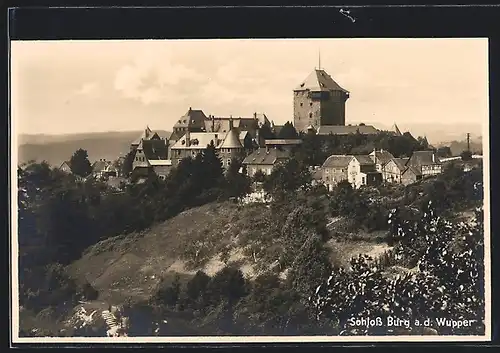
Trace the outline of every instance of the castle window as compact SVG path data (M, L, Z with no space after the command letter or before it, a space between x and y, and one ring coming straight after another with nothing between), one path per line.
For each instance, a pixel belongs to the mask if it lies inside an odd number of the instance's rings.
M300 104L301 108L303 105L302 101Z
M313 104L311 101L309 104L312 108Z
M314 114L310 113L309 114L309 118L312 118L312 115Z
M228 159L227 162L227 166L229 166L231 162L231 159Z

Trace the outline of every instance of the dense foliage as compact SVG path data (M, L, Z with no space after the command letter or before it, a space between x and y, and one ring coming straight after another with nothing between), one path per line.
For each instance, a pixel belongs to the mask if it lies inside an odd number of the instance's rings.
M255 176L273 198L266 217L252 219L252 231L239 235L238 244L254 259L260 274L250 282L236 265L231 263L212 277L200 271L190 278L177 277L159 282L154 298L146 303L128 303L124 314L131 320L129 335L206 335L243 334L272 335L321 334L375 334L378 328L353 332L348 320L356 317L391 316L411 320L442 317L452 319L468 318L477 320L473 327L449 330L444 326L438 327L440 333L482 333L484 316L482 251L483 227L480 209L473 224L447 222L444 217L482 203L482 167L464 173L462 166L450 164L441 176L405 187L388 185L375 188L353 189L349 183L341 183L330 192L320 186L312 186L308 163L298 157L280 165L268 176ZM42 163L32 163L19 170L19 189L20 295L21 305L37 313L64 303L71 307L80 298L95 299L98 294L88 283L77 283L65 273L64 266L78 258L85 248L103 239L124 233L139 232L184 210L215 201L241 197L250 190L250 181L241 171L242 165L234 159L225 174L213 144L203 154L183 160L163 182L152 175L142 184L131 184L119 192L111 190L104 183L90 179L83 181ZM375 260L363 256L353 259L349 269L336 266L326 242L338 235L328 231L327 223L337 216L351 219L369 233L374 230L387 231L392 250ZM395 280L386 273L394 266L413 270ZM382 333L388 334L387 327L382 327ZM317 143L312 139L304 144Z
M346 135L330 135L322 136L311 132L300 134L303 141L300 148L295 152L296 158L308 165L313 166L320 165L325 161L328 156L335 154L367 154L371 152L375 149L379 150L382 149L388 151L396 157L410 156L413 151L420 150L427 150L429 147L426 139L421 138L415 139L411 134L406 133L401 136L395 136L387 132L382 132L372 135L363 135L358 132Z
M384 269L365 256L352 259L351 270L337 269L332 272L325 283L317 288L311 299L317 309L318 318L325 316L337 323L338 327L351 334L376 334L394 332L395 328L388 323L388 317L408 320L410 324L402 328L411 331L420 329L415 325L416 319L423 325L426 319L430 319L430 325L442 334L484 334L484 245L483 240L484 236L482 208L478 208L472 225L463 223L455 225L435 215L430 202L427 210L417 222L405 222L392 215L389 221L393 226L393 232L397 232L402 239L390 254L397 263L416 263L416 269L394 279L384 275ZM353 319L369 318L375 319L381 317L381 324L374 327L363 325L355 325ZM439 321L443 319L450 320L473 320L472 325L465 327L455 327Z

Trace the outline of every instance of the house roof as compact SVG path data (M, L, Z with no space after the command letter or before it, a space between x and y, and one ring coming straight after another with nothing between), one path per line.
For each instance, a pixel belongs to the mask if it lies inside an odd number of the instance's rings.
M108 164L108 162L104 161L97 161L93 163L92 168L93 172L101 172L105 170Z
M393 160L394 156L389 152L384 150L380 150L378 151L374 150L374 151L370 153L370 156L375 157L377 162L378 160L381 165L388 163L392 158Z
M416 168L412 166L408 166L403 172L402 174L404 174L408 172L410 172L417 176L421 175L421 172Z
M400 171L404 171L406 168L406 163L408 160L408 158L392 158L391 160L393 161ZM391 161L387 162L388 163Z
M410 157L406 165L410 165L419 168L423 165L425 165L440 164L439 159L433 151L414 151L412 155ZM433 157L434 155L434 159L433 161Z
M273 148L269 149L263 148L259 148L244 159L243 164L258 165L273 165L278 161L286 159L290 156L290 152L283 150L275 149Z
M239 136L239 134L235 128L234 128L227 132L227 133L223 141L219 147L220 148L242 148L243 146L240 141Z
M256 119L260 128L261 126L265 125L269 125L270 123L269 119L267 117L264 113L254 113L254 119Z
M341 91L346 93L350 93L343 88L336 82L332 79L330 75L325 71L321 69L316 69L310 73L305 80L296 87L294 91L301 91L305 90L316 91Z
M166 159L167 155L168 146L164 143L160 144L158 141L148 140L141 140L140 144L137 147L137 151L143 152L147 159L155 160ZM161 141L166 142L164 140Z
M174 131L169 135L168 140L171 141L176 141L180 138L183 137L176 131Z
M63 168L64 165L65 167L65 165L69 167L70 167L69 161L65 161L60 165L59 169Z
M235 118L231 117L220 117L210 116L206 118L204 124L206 132L225 132L230 130L230 121L232 120L233 127L242 130L247 130L256 129L258 126L258 120L253 117L239 117Z
M302 140L300 139L267 139L264 141L266 145L295 145L302 144Z
M201 110L188 108L190 109L174 124L174 128L181 128L188 127L194 125L198 125L203 126L204 122L207 118L203 111Z
M149 164L154 167L157 166L171 166L173 161L164 159L162 160L149 160Z
M358 130L362 134L377 134L378 130L371 125L349 125L345 126L341 125L336 125L334 126L319 126L317 133L319 135L327 135L331 134L336 135L341 135L356 134Z
M353 157L362 165L373 165L374 163L374 161L369 157L371 156L365 155L354 155Z
M275 125L273 126L273 130L276 136L277 135L278 135L282 129L284 125Z
M352 159L353 159L353 155L330 155L325 161L322 166L323 167L347 167Z
M212 141L217 148L219 146L223 138L223 134L216 132L190 132L190 142L191 142L189 146L186 145L186 136L185 134L176 142L171 146L171 149L205 149Z

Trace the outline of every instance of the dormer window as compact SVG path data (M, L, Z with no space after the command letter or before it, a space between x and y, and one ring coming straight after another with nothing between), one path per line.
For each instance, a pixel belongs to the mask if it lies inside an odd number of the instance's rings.
M302 83L300 86L301 88L305 86L305 83Z

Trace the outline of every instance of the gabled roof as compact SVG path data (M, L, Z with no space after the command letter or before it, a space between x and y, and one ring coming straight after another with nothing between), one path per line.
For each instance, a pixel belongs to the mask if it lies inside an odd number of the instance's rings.
M326 168L335 167L347 167L352 159L353 159L353 155L330 155L325 161L322 166L323 168L328 167Z
M371 158L367 155L355 155L353 156L360 164L361 165L371 165L375 164Z
M384 150L382 150L376 151L376 150L372 152L371 151L370 156L375 157L375 161L378 162L383 165L387 163L392 159L395 157L389 152Z
M281 160L284 160L290 157L290 152L285 150L274 149L274 148L266 150L266 148L259 148L244 159L243 164L258 165L273 165Z
M166 159L168 147L165 142L160 144L158 140L143 140L142 139L136 151L143 152L146 158L149 159L159 160L160 159Z
M321 69L315 69L305 80L296 87L294 91L301 91L305 90L316 91L341 91L346 93L350 93L343 88L336 82L332 79L330 75L325 71Z
M70 166L69 161L65 161L60 165L59 169L61 169L65 166L69 167L70 169Z
M437 156L434 152L435 151L414 151L410 157L406 165L408 166L410 165L420 169L423 165L441 164L440 163L439 159Z
M408 172L410 172L417 176L420 176L421 174L421 172L416 168L412 166L407 166L405 170L404 170L402 174L404 174Z
M180 138L182 137L177 131L173 131L168 138L169 141L176 141Z
M243 146L240 141L239 136L239 134L235 128L234 128L227 132L227 133L222 143L219 147L220 148L228 148L232 149L237 148L242 148Z
M258 123L259 127L261 127L264 125L270 125L270 122L266 115L263 113L254 113L254 119L256 119Z
M408 160L408 158L392 158L391 160L386 163L388 163L391 161L393 161L400 171L403 172L406 168L406 163Z
M360 134L377 134L378 130L371 125L350 125L345 126L341 125L333 125L331 126L319 126L317 133L319 135L327 135L331 134L336 135L342 135L355 134L359 131Z
M108 162L104 161L96 161L92 166L92 171L95 172L101 172L105 171L108 164Z

